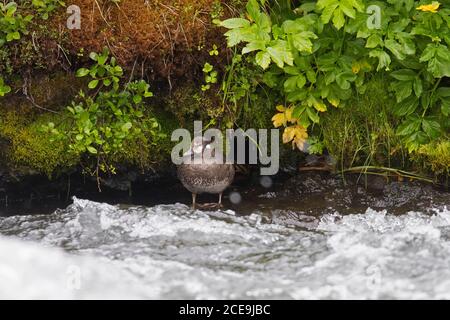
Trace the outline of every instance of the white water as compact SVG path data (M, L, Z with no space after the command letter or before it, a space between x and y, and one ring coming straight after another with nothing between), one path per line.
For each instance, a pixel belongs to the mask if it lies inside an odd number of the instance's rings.
M28 298L47 299L98 298L241 299L287 298L298 299L363 299L367 298L450 299L450 212L446 206L394 217L388 212L369 209L359 214L342 216L337 213L324 215L319 218L303 217L296 226L268 224L258 212L248 217L236 217L232 211L214 213L194 211L182 204L124 208L82 200L74 199L74 204L51 215L0 218L0 281L0 298Z

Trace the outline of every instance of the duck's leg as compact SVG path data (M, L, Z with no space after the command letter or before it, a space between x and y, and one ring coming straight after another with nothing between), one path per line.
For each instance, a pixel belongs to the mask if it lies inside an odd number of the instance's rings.
M219 201L217 205L219 209L220 208L222 207L222 197L223 193L220 193L219 196Z
M192 194L192 209L194 209L195 211L196 207L196 198L197 194L193 193Z

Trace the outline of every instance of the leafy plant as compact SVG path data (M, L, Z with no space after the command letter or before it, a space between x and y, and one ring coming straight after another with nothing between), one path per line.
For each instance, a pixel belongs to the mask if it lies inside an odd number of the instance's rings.
M270 7L266 1L248 0L245 17L232 18L221 22L220 26L230 29L225 33L229 47L239 47L243 55L250 54L263 73L263 83L274 91L280 93L292 114L292 119L298 120L298 125L310 129L311 125L320 123L321 114L332 108L344 108L351 97L365 92L368 82L375 73L387 73L393 98L392 113L400 122L397 131L411 153L422 145L440 137L448 128L448 123L450 88L443 86L442 78L450 77L450 9L442 7L440 3L408 0L402 1L372 2L381 8L382 18L380 28L372 28L367 23L369 16L366 12L368 0L329 0L307 1L287 14L276 11L276 6ZM292 131L288 125L286 136L290 137ZM274 121L275 127L279 124L277 115Z
M82 91L67 109L67 121L70 125L59 126L54 123L50 123L43 129L52 134L53 139L63 140L67 141L70 152L76 155L85 155L95 159L94 169L90 173L97 176L98 184L100 189L100 172L115 174L115 169L111 160L123 151L127 142L149 139L153 141L160 137L159 130L160 126L155 118L144 114L143 100L154 95L149 90L149 85L143 80L130 82L122 86L120 84L120 78L122 74L122 68L116 65L113 57L109 58L109 54L105 49L102 54L90 53L91 59L96 62L90 69L82 68L77 71L77 76L85 76L90 75L94 80L90 81L88 87L93 90L100 81L103 87L113 86L110 90L102 91L89 95ZM94 86L92 81L96 81Z
M51 12L58 8L58 6L65 6L65 2L61 0L32 0L32 4L37 10L37 11L40 15L40 16L43 20L47 20L48 19Z
M6 4L0 3L0 47L4 45L6 42L10 42L21 38L21 34L28 34L27 27L28 23L33 19L33 15L28 15L24 17L19 13L17 11L18 5L14 2L9 2Z
M76 75L78 77L84 77L89 75L92 79L88 85L89 89L95 89L100 85L108 87L112 85L113 90L118 90L119 86L119 81L123 74L123 70L121 66L117 65L115 57L109 57L109 50L105 47L101 54L93 52L89 55L90 59L95 62L89 69L85 68L81 68L77 70Z
M203 90L201 91L206 91L210 89L211 88L211 84L213 84L217 83L217 80L218 72L214 70L213 66L211 64L207 63L206 62L203 68L203 72L205 75L205 80L206 84L202 85L201 89Z
M7 85L4 83L4 79L0 76L0 97L4 97L3 96L11 91L11 88Z

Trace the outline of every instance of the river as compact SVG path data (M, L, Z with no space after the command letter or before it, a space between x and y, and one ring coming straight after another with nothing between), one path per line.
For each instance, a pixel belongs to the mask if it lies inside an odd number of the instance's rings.
M22 212L0 218L0 298L77 299L103 298L146 299L450 299L450 198L448 193L421 186L393 183L372 194L360 186L346 189L326 181L328 188L314 189L315 180L304 179L300 185L296 182L279 190L263 190L250 195L242 190L241 200L220 211L199 211L177 202L156 205L108 204L74 197L70 205L50 213L37 214L38 208L33 208L33 215Z

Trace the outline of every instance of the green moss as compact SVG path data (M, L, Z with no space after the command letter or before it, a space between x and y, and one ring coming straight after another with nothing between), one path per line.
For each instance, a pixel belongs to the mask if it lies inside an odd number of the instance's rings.
M172 114L162 111L152 115L157 118L161 127L161 131L158 137L154 138L153 140L148 137L140 137L134 140L128 141L124 146L123 150L112 159L113 165L118 167L123 166L131 166L136 167L144 171L149 169L154 170L162 169L171 163L170 156L174 144L171 140L171 132L180 126Z
M162 98L160 103L164 104L164 109L174 115L177 121L182 127L191 126L194 119L197 120L208 121L220 117L223 113L220 102L217 97L215 97L208 93L201 92L200 85L190 82L176 88L169 94Z
M24 167L50 176L59 171L75 166L79 159L67 153L67 147L63 142L51 141L48 135L42 131L42 126L50 121L58 121L58 115L43 115L32 121L14 112L0 114L0 136L9 142L9 146L6 152L7 161L9 161L11 166L18 168Z
M43 131L42 127L50 122L60 123L64 126L70 124L64 124L61 114L46 114L37 116L33 119L29 114L25 115L13 111L0 113L0 139L8 141L5 156L8 166L27 172L33 171L47 175L51 177L70 170L80 165L83 159L68 150L67 141L53 141L49 135ZM143 170L163 168L170 160L170 153L174 143L170 141L171 131L179 127L172 114L161 113L158 117L161 123L162 132L157 141L153 141L149 138L139 138L127 142L122 151L111 160L111 164L118 168L131 167L137 167Z
M448 137L447 138L424 145L420 147L418 151L413 154L412 157L415 163L419 166L427 170L431 170L435 175L440 175L448 177L450 174L450 141Z

